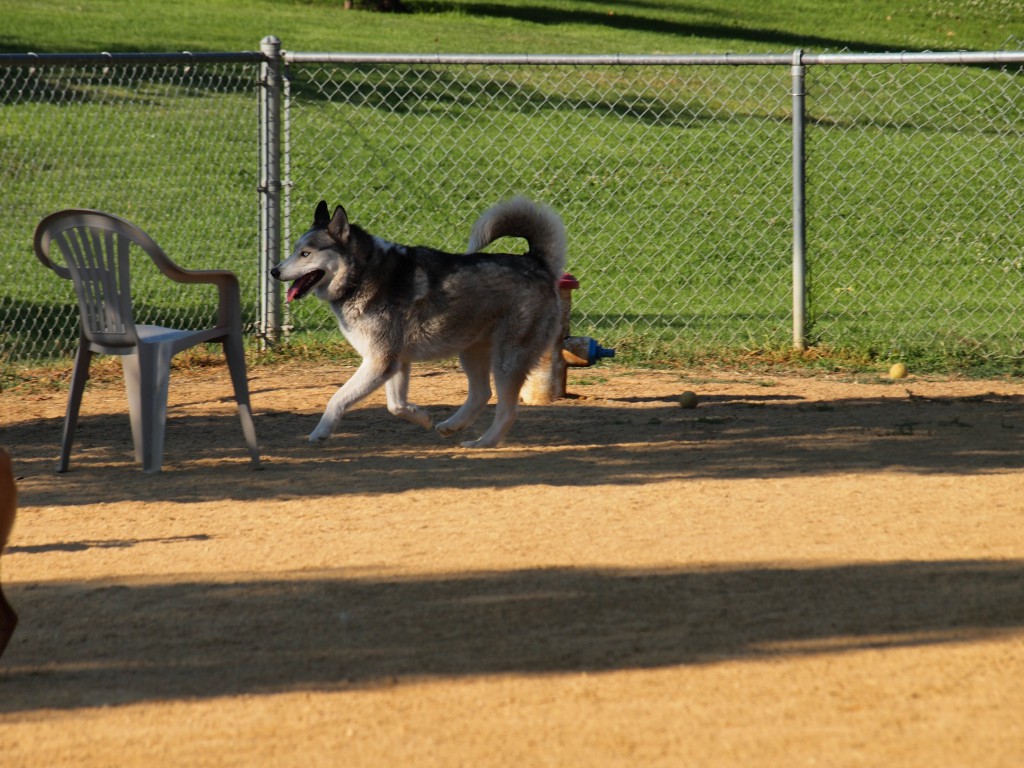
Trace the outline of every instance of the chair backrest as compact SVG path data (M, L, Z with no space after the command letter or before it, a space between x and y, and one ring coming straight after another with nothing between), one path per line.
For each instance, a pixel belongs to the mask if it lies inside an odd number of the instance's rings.
M36 230L34 244L37 257L60 276L73 282L79 306L82 334L92 343L110 348L125 348L137 346L138 342L133 316L130 271L130 249L133 241L148 252L150 246L157 248L154 242L133 224L110 214L84 209L69 209L52 214L41 221ZM51 257L55 244L63 258L64 265L55 262Z

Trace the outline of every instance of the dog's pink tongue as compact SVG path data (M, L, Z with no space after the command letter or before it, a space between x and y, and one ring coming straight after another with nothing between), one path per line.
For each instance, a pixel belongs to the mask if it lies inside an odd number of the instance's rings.
M300 280L295 280L291 285L288 290L286 294L286 301L290 303L290 302L294 300L296 296L300 289Z

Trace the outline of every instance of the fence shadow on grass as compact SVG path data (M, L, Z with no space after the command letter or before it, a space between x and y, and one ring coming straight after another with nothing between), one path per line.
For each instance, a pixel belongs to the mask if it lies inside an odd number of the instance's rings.
M343 570L262 581L245 574L226 574L226 580L185 583L80 582L8 587L24 619L0 667L0 713L304 690L364 689L436 679L503 674L545 674L618 671L973 641L1020 633L1024 627L1024 561L905 562L796 569L751 566L637 571L560 568L405 579L367 578Z
M780 30L764 28L746 28L725 23L720 24L704 22L682 23L643 13L647 8L647 3L627 2L608 3L608 11L570 9L536 6L521 7L500 3L459 5L459 12L470 15L512 19L535 24L554 25L585 24L641 32L676 35L680 37L707 38L731 41L742 40L750 43L779 45L788 48L813 48L865 51L883 51L888 49L875 43L856 40L794 34ZM437 11L449 9L450 4L442 2L417 3L421 11Z
M596 482L626 486L683 479L763 479L896 469L916 473L974 474L1024 469L1024 396L992 394L962 398L904 397L896 384L874 398L809 401L767 388L740 394L704 394L698 409L681 409L673 398L637 394L591 404L584 398L544 407L524 407L504 449L469 452L435 434L398 420L380 406L366 405L345 415L339 432L324 445L312 446L304 439L319 419L319 409L301 413L257 407L256 420L265 469L255 472L249 469L238 419L228 398L220 413L204 415L171 414L168 423L163 474L144 476L133 461L127 413L94 414L81 417L69 474L53 475L60 437L60 418L31 419L5 427L2 442L14 449L16 472L22 476L23 505L77 505L130 500L205 501L385 494L431 488L505 488L534 485L589 486ZM302 392L257 391L256 402L303 401ZM454 411L455 403L430 409L437 421ZM485 427L493 414L493 405L479 423Z

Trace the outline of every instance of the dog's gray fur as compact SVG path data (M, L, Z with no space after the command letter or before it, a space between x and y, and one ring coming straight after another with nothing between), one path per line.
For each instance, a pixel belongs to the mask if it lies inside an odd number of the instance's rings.
M328 439L345 411L383 385L390 413L429 429L433 422L427 411L407 401L411 362L458 356L468 380L468 399L453 415L435 427L442 436L450 436L474 423L490 400L492 373L498 398L494 422L480 438L462 443L466 447L497 447L516 419L520 391L527 374L557 334L561 320L557 282L565 267L566 236L558 214L519 196L484 212L472 228L467 254L453 254L422 246L409 247L385 241L350 222L344 208L338 205L331 216L324 200L317 206L312 227L299 238L291 255L271 271L274 278L291 282L289 302L310 292L329 303L343 334L363 359L356 373L332 396L319 423L309 436L310 443ZM504 236L525 238L530 249L523 255L481 253L482 248Z

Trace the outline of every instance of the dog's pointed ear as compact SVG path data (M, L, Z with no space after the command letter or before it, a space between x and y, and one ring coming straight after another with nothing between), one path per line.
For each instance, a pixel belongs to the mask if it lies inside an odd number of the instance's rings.
M334 213L327 227L328 234L335 240L342 245L346 245L349 235L349 223L347 215L343 207L339 205L335 209Z
M330 218L327 204L325 200L321 200L316 208L314 216L314 222L313 226L317 228L326 228L330 222Z

